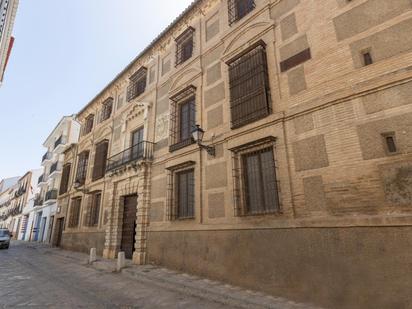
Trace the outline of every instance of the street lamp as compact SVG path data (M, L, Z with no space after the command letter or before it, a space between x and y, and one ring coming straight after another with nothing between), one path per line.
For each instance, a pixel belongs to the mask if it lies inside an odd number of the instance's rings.
M215 156L215 147L204 145L202 143L203 138L205 131L199 126L201 125L196 125L192 132L192 136L195 142L198 144L199 148L204 149L205 149L209 155L214 156Z

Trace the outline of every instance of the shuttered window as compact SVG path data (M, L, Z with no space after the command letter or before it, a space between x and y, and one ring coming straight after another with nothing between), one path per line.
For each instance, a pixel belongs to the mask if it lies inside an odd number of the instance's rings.
M270 102L270 92L267 67L266 52L262 41L259 45L244 53L239 57L229 62L230 99L231 119L231 124L232 128L237 128L265 117L271 113Z
M76 182L81 183L79 184L84 184L86 179L88 162L89 158L89 151L86 151L79 154L77 170L76 177Z
M128 102L137 97L141 95L145 91L147 82L147 68L143 67L142 67L135 73L130 77L130 81L129 85L127 89L127 100Z
M177 217L180 219L194 218L194 170L190 169L177 173L176 176L177 213Z
M89 227L94 227L98 225L99 221L100 210L101 202L101 192L96 192L89 196L89 203L85 220L85 225Z
M61 178L60 188L59 193L60 195L66 193L68 189L69 180L71 168L71 164L67 164L65 165L64 165Z
M92 179L94 181L104 177L105 173L107 159L108 149L108 141L104 141L96 145L96 150L94 160Z
M276 178L273 148L271 147L244 154L242 158L244 180L245 207L246 205L245 214L261 214L279 211L279 205L277 179Z
M68 224L69 228L77 227L79 224L80 216L81 202L81 198L77 198L72 200L70 207L69 221Z

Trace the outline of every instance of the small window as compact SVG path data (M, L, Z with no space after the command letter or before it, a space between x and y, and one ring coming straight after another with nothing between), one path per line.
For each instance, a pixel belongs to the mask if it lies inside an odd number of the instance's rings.
M228 5L229 25L231 25L241 19L249 13L255 8L255 1L253 0L228 0Z
M388 154L396 154L398 151L396 143L395 133L393 132L389 133L386 133L382 134L382 136L384 140L385 147Z
M76 198L72 200L70 208L70 212L68 224L68 227L71 228L77 227L79 224L80 217L81 201L83 199L79 198Z
M362 53L363 61L364 66L367 66L373 64L373 59L370 51L365 51Z
M94 122L94 115L92 114L86 118L84 126L83 135L85 135L91 132L93 128Z
M196 101L195 94L196 88L191 86L172 98L171 99L172 102L171 107L171 130L170 128L171 145L169 148L170 151L174 151L182 148L192 144L193 142L191 133L195 127L196 121L196 114L195 109Z
M87 171L89 156L89 151L85 151L79 154L77 170L76 177L76 182L77 182L82 185L83 184L84 184L86 179Z
M101 202L101 192L97 192L92 194L89 198L90 204L88 208L86 217L85 222L86 220L85 225L89 227L94 227L98 225L99 221L100 210Z
M186 61L190 58L192 57L194 46L194 32L195 30L191 27L190 27L176 39L176 66Z
M147 68L143 67L142 67L135 73L130 77L130 83L127 89L127 101L129 102L135 98L143 94L146 89L147 79Z
M186 219L194 217L194 169L191 169L176 173L176 183L175 190L177 205L177 219Z
M102 105L101 113L100 118L100 122L102 122L110 118L113 108L113 98L109 98L103 102Z

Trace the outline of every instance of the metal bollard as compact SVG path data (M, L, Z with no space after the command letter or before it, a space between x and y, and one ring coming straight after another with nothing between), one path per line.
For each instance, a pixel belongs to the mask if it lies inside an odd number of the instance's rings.
M90 249L89 264L91 264L96 261L97 261L96 248L92 248Z
M125 260L125 253L123 252L119 252L118 254L117 265L117 269L116 269L119 273L121 270L121 269L125 268L126 265Z

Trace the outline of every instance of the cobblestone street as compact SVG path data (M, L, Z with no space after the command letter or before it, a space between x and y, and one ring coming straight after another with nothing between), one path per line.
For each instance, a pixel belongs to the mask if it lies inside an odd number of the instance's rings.
M28 308L240 308L310 308L307 306L299 305L280 299L268 297L231 287L220 285L207 280L193 280L194 277L180 274L162 269L137 268L133 275L129 269L128 273L114 273L101 265L99 270L86 264L86 255L55 249L51 249L45 246L29 243L13 242L9 250L0 250L0 308L13 308L17 307ZM228 298L218 298L211 287L223 292L221 295L232 295ZM198 293L201 288L205 288L204 293ZM184 285L182 279L190 283ZM160 277L169 277L162 281Z

